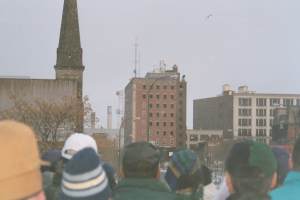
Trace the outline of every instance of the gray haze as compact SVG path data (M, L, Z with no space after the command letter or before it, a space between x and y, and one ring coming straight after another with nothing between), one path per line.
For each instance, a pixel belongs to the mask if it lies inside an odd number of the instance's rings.
M294 0L121 0L78 0L82 47L84 51L84 63L86 67L84 75L84 94L89 95L92 104L101 120L103 126L106 126L106 105L113 105L116 109L117 102L116 91L125 87L133 73L133 65L134 55L133 46L135 37L139 38L141 54L141 70L142 74L152 69L163 58L169 66L177 64L181 72L187 76L188 86L188 127L192 127L192 100L196 98L214 96L220 94L222 84L228 83L235 87L246 84L253 90L260 92L276 92L299 93L300 33L300 0ZM63 0L0 0L0 75L24 75L33 78L54 78L54 65L56 61L56 50L58 43Z

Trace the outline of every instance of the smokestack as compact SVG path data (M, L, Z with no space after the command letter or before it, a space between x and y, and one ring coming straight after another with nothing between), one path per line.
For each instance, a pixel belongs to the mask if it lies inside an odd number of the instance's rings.
M93 112L91 114L91 128L94 129L95 129L96 121L96 114L97 113Z
M112 129L112 106L108 106L107 109L107 127L108 129Z

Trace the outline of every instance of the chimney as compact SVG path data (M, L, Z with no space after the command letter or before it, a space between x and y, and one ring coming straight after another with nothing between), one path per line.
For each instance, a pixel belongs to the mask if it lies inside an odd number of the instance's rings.
M94 129L95 129L96 121L96 114L97 113L93 112L91 114L91 128Z
M112 129L112 106L108 106L107 109L107 129Z

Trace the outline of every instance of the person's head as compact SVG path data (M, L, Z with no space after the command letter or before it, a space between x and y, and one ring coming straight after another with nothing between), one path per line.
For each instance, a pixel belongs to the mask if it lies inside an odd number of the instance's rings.
M158 148L151 144L146 142L139 142L135 143L132 143L125 147L125 149L123 157L122 166L123 174L125 178L159 178L159 168L160 152Z
M41 168L42 172L49 171L49 172L53 172L55 173L57 171L58 165L61 160L61 151L57 149L52 149L46 152L42 155L42 160L46 161L50 163L50 166L44 166Z
M42 187L42 180L40 170L40 168L43 162L40 160L36 138L31 128L23 124L12 121L2 121L0 124L0 144L1 148L0 155L1 160L0 181L0 199L4 199L41 200L45 199Z
M96 153L98 153L98 150L97 145L94 139L90 136L85 134L79 133L75 133L70 136L69 136L65 142L64 146L61 153L62 157L66 160L70 160L76 153L85 148L87 148L89 147L95 150Z
M292 166L294 170L299 171L300 171L300 139L299 137L296 141L296 143L295 143L292 155Z
M106 174L102 166L102 162L99 157L96 153L93 148L85 148L73 156L71 160L67 163L63 172L63 176L61 185L61 189L59 199L64 200L106 200L110 198L111 192Z
M190 189L194 191L198 189L199 185L206 185L211 182L210 177L210 171L201 164L199 159L194 152L190 150L184 149L185 150L180 150L174 153L171 158L169 162L168 168L165 177L165 179L169 186L173 191L177 191L181 190Z
M278 186L282 185L287 174L289 170L289 154L285 149L277 147L273 147L272 150L272 151L274 154L277 161L277 186Z
M227 186L231 195L229 199L241 199L245 200L256 199L260 200L264 199L268 199L268 191L276 185L276 175L277 165L275 157L270 148L264 144L259 143L251 141L243 141L235 144L230 151L225 163L226 179Z

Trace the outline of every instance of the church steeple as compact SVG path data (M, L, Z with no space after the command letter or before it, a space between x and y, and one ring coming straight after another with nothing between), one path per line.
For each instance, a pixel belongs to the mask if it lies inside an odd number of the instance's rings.
M82 50L80 42L80 36L78 15L77 4L77 0L64 0L64 5L62 17L59 45L57 49L57 58L55 67L56 75L56 79L73 80L77 82L77 98L80 103L79 109L82 111L78 113L83 113L82 93L83 83L83 75L84 67L82 61ZM76 131L81 132L83 131L83 115L78 115L76 118Z
M77 0L64 0L64 5L62 17L61 27L60 34L59 45L57 49L57 59L55 67L56 73L56 79L75 79L82 83L82 75L84 68L82 61L82 50L80 40L80 36L78 15L77 4Z

